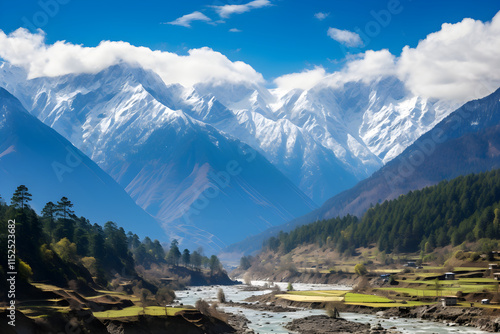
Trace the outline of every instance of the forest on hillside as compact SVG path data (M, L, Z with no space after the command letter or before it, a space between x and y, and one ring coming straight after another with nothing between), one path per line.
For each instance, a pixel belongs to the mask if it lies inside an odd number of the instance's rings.
M158 288L140 276L137 270L145 272L153 266L160 267L177 268L181 265L191 271L200 271L204 268L210 275L222 272L221 263L215 255L208 257L203 255L202 250L191 251L187 249L181 251L177 240L172 240L170 248L165 249L159 241L146 237L141 241L137 235L131 232L126 233L124 229L113 222L109 221L102 226L76 215L73 210L73 203L65 196L55 203L48 202L39 216L29 205L32 196L26 186L20 185L12 196L10 206L0 196L0 244L7 245L9 224L15 221L15 259L19 279L26 284L32 281L43 282L67 288L73 282L80 286L112 288L113 280L124 278L136 281L141 288L146 287L154 293ZM0 300L5 299L5 289L7 269L3 262L0 266ZM1 247L0 254L1 259L7 259L8 247Z
M379 250L388 253L401 253L422 251L429 253L436 247L443 247L449 245L457 246L464 242L472 242L487 239L500 239L500 169L488 172L458 177L449 181L443 181L434 186L411 192L396 199L372 206L362 217L348 216L319 221L299 227L288 233L280 232L278 236L264 241L264 247L273 251L287 253L300 245L313 243L337 249L341 253L354 254L356 248L376 244Z

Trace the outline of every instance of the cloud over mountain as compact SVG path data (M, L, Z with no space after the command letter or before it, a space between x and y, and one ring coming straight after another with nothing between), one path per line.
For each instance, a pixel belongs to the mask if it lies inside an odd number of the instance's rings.
M51 77L75 73L96 73L108 67L122 62L143 67L157 73L166 84L178 83L188 87L198 83L210 82L215 83L222 82L239 83L244 82L253 83L262 82L264 78L249 65L240 61L231 61L226 56L207 47L189 50L186 56L162 51L154 51L145 47L137 47L125 42L102 41L97 47L86 47L69 43L64 41L59 41L51 45L45 44L45 36L43 32L33 34L21 28L8 35L0 30L0 56L12 64L24 67L28 72L30 78L45 76Z
M489 23L467 18L455 24L443 24L440 30L429 35L413 48L405 46L399 56L391 54L388 50L368 50L364 53L348 57L343 68L330 74L322 66L296 73L289 73L275 79L274 82L280 90L289 91L295 88L308 89L318 84L337 86L353 81L369 82L385 76L396 76L416 95L443 100L462 102L487 95L500 85L500 68L498 64L500 45L500 11ZM0 57L15 65L21 66L28 70L29 77L55 76L73 73L96 73L112 65L123 63L137 65L155 72L168 84L177 83L189 87L201 83L243 83L248 84L265 83L263 76L250 65L240 61L232 61L222 54L207 47L192 49L185 55L139 47L120 41L102 41L97 47L87 47L62 41L46 45L44 32L33 34L24 29L19 29L7 35L0 29ZM268 0L257 0L241 5L231 5L219 6L217 10L222 17L270 5ZM179 18L176 24L188 26L193 19L205 19L197 14L192 17ZM333 30L332 35L345 42L355 41Z
M462 102L486 96L500 86L500 69L498 60L500 56L500 12L495 15L491 22L484 22L467 18L455 24L444 23L440 30L429 35L414 48L408 46L404 47L399 58L385 50L375 51L369 50L348 60L344 68L332 73L328 73L321 67L297 73L287 74L278 78L274 81L280 89L289 90L295 88L304 89L321 83L325 85L334 86L348 82L361 80L368 81L382 77L396 75L416 95L439 99ZM331 33L341 42L349 43L350 39L348 33L337 30Z

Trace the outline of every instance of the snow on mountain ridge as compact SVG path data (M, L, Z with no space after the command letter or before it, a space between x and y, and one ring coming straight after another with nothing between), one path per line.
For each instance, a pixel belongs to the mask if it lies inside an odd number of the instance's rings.
M161 78L153 72L122 64L113 66L95 75L87 74L29 80L31 87L27 90L37 92L32 102L29 96L21 99L32 113L64 135L101 165L110 159L103 156L107 146L120 150L121 142L144 141L163 124L173 122L174 117L189 117L201 124L208 124L229 137L238 139L252 147L262 154L311 198L318 203L364 179L398 154L445 116L454 108L442 103L412 96L400 81L391 77L382 78L368 84L363 82L349 82L338 88L320 84L308 90L294 90L287 92L267 89L259 84L206 83L187 88L176 84L165 85ZM72 108L79 114L66 114L66 119L61 119L59 113ZM23 79L11 79L15 87L23 86ZM1 72L8 76L7 69L2 65Z

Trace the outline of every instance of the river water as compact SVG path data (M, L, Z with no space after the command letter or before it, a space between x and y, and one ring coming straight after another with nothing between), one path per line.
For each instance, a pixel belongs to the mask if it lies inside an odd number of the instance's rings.
M250 320L248 327L260 334L268 334L272 333L281 334L287 334L291 332L282 327L294 319L301 318L312 315L320 315L325 314L324 310L319 310L299 309L295 312L280 312L260 311L244 308L219 305L219 308L227 312L237 314L242 314ZM394 318L390 319L380 318L374 315L369 315L343 312L340 316L350 321L373 324L379 323L385 328L395 327L403 333L431 333L444 334L449 333L484 334L489 332L482 331L469 327L449 327L443 324L415 319ZM186 290L176 291L176 295L180 303L184 305L194 305L198 299L203 299L209 302L216 301L219 288L223 289L227 300L235 302L244 302L246 298L256 295L260 295L269 293L273 290L253 291L242 291L247 286L243 284L236 286L225 286L191 287ZM347 290L351 287L335 285L293 283L294 290ZM252 281L252 285L258 285L262 286L268 282L260 281ZM274 283L278 285L285 292L288 283Z

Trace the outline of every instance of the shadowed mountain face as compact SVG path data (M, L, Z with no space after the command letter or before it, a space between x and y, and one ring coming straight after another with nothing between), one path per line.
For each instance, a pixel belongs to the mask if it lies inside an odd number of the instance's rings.
M316 220L326 219L347 214L362 215L371 205L395 198L410 191L428 186L463 175L491 170L500 167L500 89L489 96L482 99L469 102L452 113L439 123L430 131L419 138L401 154L367 179L360 182L352 188L339 194L328 200L318 209L306 215L281 226L275 227L261 234L229 247L228 252L247 252L257 249L253 245L261 245L263 240L277 234L281 230L288 231L297 226L312 222Z
M91 160L55 131L44 124L28 113L17 99L5 90L0 88L0 193L7 202L18 185L23 184L28 187L33 196L32 207L40 212L47 201L57 202L61 197L66 196L74 203L75 214L87 217L93 223L103 224L108 221L117 221L126 229L134 232L141 236L152 235L165 238L165 234L156 220L137 206L127 193L107 174L103 171Z
M200 246L213 252L248 235L258 233L272 226L282 224L317 207L314 203L275 167L257 151L198 119L209 118L215 123L232 118L232 113L212 102L207 105L202 99L197 107L189 107L190 98L182 99L183 87L165 86L154 74L137 69L116 66L98 74L35 79L17 87L25 105L31 105L31 113L62 134L96 162L124 188L136 203L159 221L170 238L180 239L182 246L194 249ZM214 108L221 108L210 117L206 113ZM32 97L20 92L36 90Z

